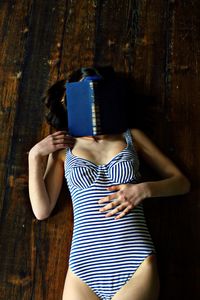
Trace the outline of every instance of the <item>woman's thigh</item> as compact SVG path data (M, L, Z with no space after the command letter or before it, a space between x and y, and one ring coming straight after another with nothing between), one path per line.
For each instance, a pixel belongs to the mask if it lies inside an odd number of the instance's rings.
M113 300L157 300L159 296L160 284L157 266L157 263L156 256L152 254L152 255L148 256L141 264L128 282L116 293L112 299Z
M99 299L89 286L80 279L72 272L70 268L69 268L66 276L63 293L62 298L62 300L89 300L87 299L94 300L99 300Z

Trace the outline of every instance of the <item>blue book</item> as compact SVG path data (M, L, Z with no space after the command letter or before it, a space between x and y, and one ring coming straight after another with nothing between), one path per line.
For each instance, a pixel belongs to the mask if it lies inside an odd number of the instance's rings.
M89 76L78 82L66 82L66 101L68 124L68 130L70 135L75 137L82 136L93 136L102 134L106 134L119 133L125 129L123 122L120 94L117 87L114 83L104 81L98 76Z

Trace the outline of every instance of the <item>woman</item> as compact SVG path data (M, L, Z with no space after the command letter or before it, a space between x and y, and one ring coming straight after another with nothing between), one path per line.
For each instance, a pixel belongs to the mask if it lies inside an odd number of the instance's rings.
M49 111L46 120L58 130L35 145L29 152L29 194L33 211L37 219L42 220L49 217L56 204L65 175L72 199L74 212L74 230L68 270L63 293L63 300L148 300L158 300L160 286L156 258L156 251L144 217L142 200L153 197L163 197L187 193L191 187L188 180L169 158L167 158L141 130L134 128L116 134L104 134L96 136L86 136L73 138L67 135L66 110L63 100L65 96L65 79L53 85L48 91L44 99ZM140 177L138 155L144 158L160 175L162 179L158 181L141 182ZM69 78L68 82L79 81L86 77L100 74L104 79L115 74L103 68L82 68L73 73Z

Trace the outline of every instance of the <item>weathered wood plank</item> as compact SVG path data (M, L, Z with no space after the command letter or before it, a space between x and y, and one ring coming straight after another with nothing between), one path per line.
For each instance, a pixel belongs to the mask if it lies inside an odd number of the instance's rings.
M89 0L91 1L79 1L77 2L73 1L69 1L68 6L68 12L65 29L63 33L62 59L61 70L61 74L67 75L74 70L80 67L85 66L92 66L94 58L95 38L94 39L95 31L95 1Z
M18 101L18 93L21 74L20 69L23 63L25 49L24 45L19 42L26 34L24 31L26 27L26 23L22 13L23 8L26 13L30 10L28 5L22 1L17 7L12 3L5 2L1 4L1 44L0 55L1 59L0 80L0 89L1 99L0 114L1 133L0 148L1 170L0 174L1 190L1 206L0 204L1 212L0 224L1 238L1 242L0 253L2 269L5 272L1 272L1 295L5 300L8 295L7 293L11 293L12 287L8 292L8 288L13 285L7 281L9 273L13 272L14 266L14 260L16 241L13 228L15 227L15 213L16 201L9 201L12 199L8 198L7 199L8 191L10 192L14 184L12 174L10 174L8 169L12 167L10 159L10 155L12 150L12 144L17 142L13 138L13 134ZM15 38L18 27L18 36L19 40ZM14 48L13 41L17 42L16 43Z
M20 7L16 11L22 18L27 20L26 29L27 36L19 42L24 45L25 50L22 56L19 85L16 94L19 103L16 107L16 113L10 123L13 128L11 148L6 165L7 169L6 179L10 178L10 186L7 186L3 201L1 236L5 243L1 249L1 256L5 256L5 251L9 250L2 266L4 270L1 288L4 299L14 299L18 297L22 299L56 299L61 298L68 261L72 231L72 209L65 183L62 192L52 216L47 221L39 222L34 218L29 202L27 186L27 153L31 146L50 132L44 121L44 109L40 99L45 88L60 77L65 76L71 63L73 68L80 65L85 61L90 65L93 60L92 50L94 38L91 29L94 23L93 1L86 1L79 6L71 2L60 1L58 5L57 1L45 2L37 1L29 4L30 11L26 12ZM65 54L72 53L76 54L76 50L70 49L66 52L65 47L69 42L71 37L71 47L77 46L80 50L80 56L71 57L71 61L67 56L67 68L62 67L66 61ZM15 20L14 31L19 25L19 21ZM11 45L11 39L6 35L8 45ZM83 47L88 42L88 49ZM83 27L83 33L78 33ZM87 51L90 47L90 56ZM65 32L70 32L68 36Z
M190 194L181 198L179 202L171 210L168 218L171 218L171 231L176 228L175 233L178 238L174 237L171 242L173 245L173 250L170 256L169 264L166 269L168 281L176 288L177 294L181 298L189 298L198 299L200 294L200 288L197 283L200 272L199 264L197 262L199 258L200 243L199 239L195 239L195 235L198 234L198 230L194 231L194 228L199 228L200 223L197 214L199 214L199 174L198 170L199 162L199 141L197 138L199 130L199 124L197 115L199 111L199 78L198 74L199 56L199 33L200 29L199 14L200 13L198 0L190 2L184 1L180 3L172 0L169 9L171 20L171 25L169 29L171 32L171 40L169 46L169 73L168 80L170 86L170 90L167 99L169 122L169 129L171 148L171 153L174 159L191 179L192 183L192 190ZM171 291L163 294L163 299L176 299L176 295ZM188 280L188 278L192 278L195 273L196 280ZM169 290L166 283L165 289Z
M174 160L177 164L191 179L197 185L199 181L199 171L193 164L199 165L198 151L199 147L198 135L199 125L197 114L199 113L198 98L199 93L198 89L199 83L198 73L199 25L199 5L197 1L191 3L184 1L183 5L175 1L160 2L159 1L123 1L123 5L115 1L109 1L109 11L113 10L116 12L108 18L108 7L102 5L99 9L96 54L95 58L98 63L112 63L118 70L130 73L135 80L138 91L154 96L149 109L150 125L147 131L166 154ZM180 299L191 293L196 300L200 292L196 281L188 283L188 276L181 276L185 272L190 275L194 270L195 262L199 257L193 253L194 236L191 232L194 222L199 229L199 222L194 211L198 210L197 191L187 196L162 199L153 199L145 202L148 223L158 251L161 281L161 299ZM185 213L191 210L191 219L188 227L188 220ZM195 269L195 275L200 272L198 265ZM179 65L181 57L187 59ZM193 261L190 265L190 257L193 257ZM178 88L177 79L182 89ZM120 35L117 23L120 24ZM186 245L186 235L189 241ZM192 169L196 169L192 175ZM195 202L192 206L190 201ZM193 61L193 66L189 66ZM191 130L194 130L192 135Z
M27 153L32 145L50 131L44 123L44 109L40 100L43 91L47 82L52 65L52 53L53 45L57 48L56 37L60 42L63 33L57 29L64 27L61 21L66 9L65 0L58 5L56 1L45 2L36 1L25 3L15 3L13 17L9 6L5 12L11 20L6 31L10 32L5 37L5 43L12 49L6 52L6 58L11 62L17 55L17 70L20 75L17 82L15 71L14 82L18 83L17 90L13 93L10 83L9 69L5 64L5 72L2 76L8 79L7 88L17 99L8 106L13 115L8 124L13 131L5 133L11 138L5 146L9 146L8 158L5 162L6 177L5 192L3 190L3 205L1 221L1 238L2 244L0 256L5 258L0 264L5 271L1 275L1 289L5 296L4 299L56 299L57 291L61 291L63 284L59 276L55 279L54 275L67 271L62 261L68 261L64 256L68 254L70 244L70 240L66 235L66 231L70 236L71 230L67 224L67 220L72 223L70 202L67 213L63 208L67 199L61 199L57 206L56 222L53 217L46 222L38 222L33 215L30 205L27 187ZM20 38L15 32L20 28L27 33ZM61 238L67 242L60 245ZM65 216L60 218L60 209ZM3 104L7 102L3 93ZM2 122L6 125L4 113ZM16 48L13 47L13 41L16 41ZM5 26L3 22L2 32ZM1 139L6 140L4 135Z
M65 184L53 213L49 219L41 222L36 220L31 209L28 194L27 153L34 144L52 131L44 122L44 108L40 99L45 88L58 79L64 77L72 70L82 65L101 64L112 64L117 71L130 75L136 91L151 96L147 132L152 138L191 178L193 185L190 195L163 199L153 199L145 201L145 208L148 224L157 248L161 281L161 292L160 299L199 299L200 291L198 280L200 273L198 261L200 243L198 238L199 232L199 147L199 84L199 1L132 1L128 0L120 1L63 1L38 1L0 1L0 36L1 40L0 57L0 124L1 128L0 143L0 185L1 189L0 246L1 267L0 276L0 299L46 299L50 300L61 299L63 286L68 264L73 222L70 198ZM157 176L142 163L146 178L152 178Z

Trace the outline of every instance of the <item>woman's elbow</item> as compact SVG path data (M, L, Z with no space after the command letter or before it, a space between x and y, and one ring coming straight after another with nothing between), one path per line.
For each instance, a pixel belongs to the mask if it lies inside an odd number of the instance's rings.
M36 215L35 216L38 221L42 221L48 218L50 216Z
M34 214L37 220L41 221L46 219L49 218L50 214L49 211L47 212L34 212Z
M191 184L189 180L186 176L182 175L180 179L181 179L181 184L180 184L182 192L182 194L184 194L189 193L189 192L191 188Z

